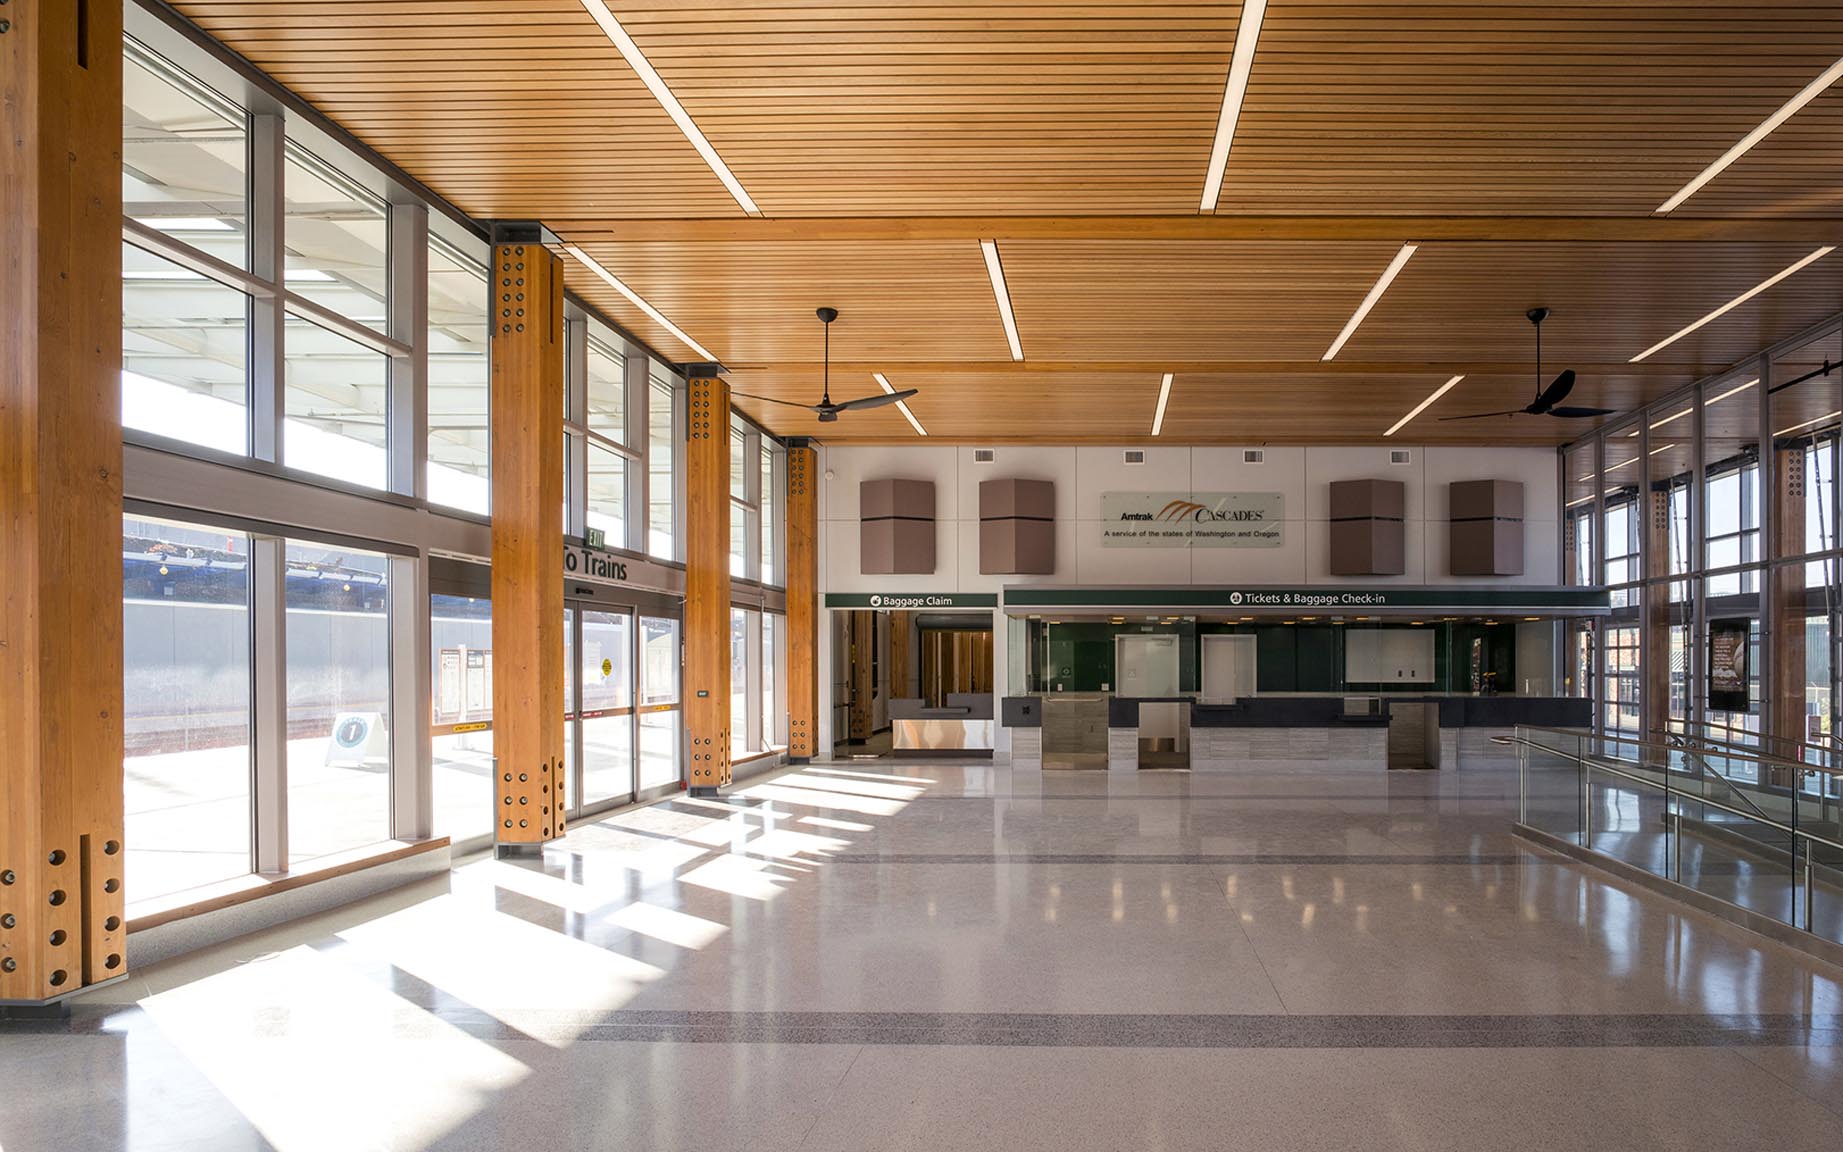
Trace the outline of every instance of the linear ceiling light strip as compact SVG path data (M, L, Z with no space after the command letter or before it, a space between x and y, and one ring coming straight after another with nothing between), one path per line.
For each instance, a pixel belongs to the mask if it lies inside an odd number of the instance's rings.
M1385 438L1393 435L1419 415L1464 379L1464 375L1455 375L1434 391L1384 433Z
M724 161L624 28L602 0L581 0L584 7L614 44L657 101L748 215L761 216L762 212Z
M1321 361L1331 361L1355 332L1417 249L1417 245L1405 242L1322 357Z
M1681 329L1665 339L1631 358L1630 363L1639 362L1688 335L1784 280L1835 250L1835 246L1823 246L1790 266Z
M1152 436L1156 437L1160 435L1173 382L1173 373L1165 373L1162 378L1152 429Z
M1673 211L1762 140L1843 76L1843 58L1839 58L1803 89L1669 198L1655 210L1655 215L1666 215Z
M696 352L705 362L718 363L720 359L699 343L656 308L576 245L567 244L564 249L575 259L614 289L654 321L663 327L684 344Z
M1215 211L1220 195L1233 138L1248 84L1267 0L1244 0L1238 23L1235 43L1221 110L1207 170L1199 211L1206 213Z
M897 401L896 406L918 435L926 437L928 433L912 412L905 401ZM886 394L893 394L897 391L882 373L873 373L873 377Z
M1013 360L1020 362L1025 358L996 242L992 240L981 240L980 245Z

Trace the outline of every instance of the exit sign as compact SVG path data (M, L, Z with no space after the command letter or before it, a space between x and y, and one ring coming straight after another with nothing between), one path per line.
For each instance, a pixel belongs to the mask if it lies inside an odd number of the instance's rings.
M605 545L605 537L604 530L588 526L585 530L585 545L592 549L603 549Z

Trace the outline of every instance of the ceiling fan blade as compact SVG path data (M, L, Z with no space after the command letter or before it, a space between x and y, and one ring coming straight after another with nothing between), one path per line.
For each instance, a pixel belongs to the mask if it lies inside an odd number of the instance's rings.
M857 411L881 407L897 403L917 394L918 389L909 389L891 393L885 393L838 403L833 406L837 411Z
M1458 416L1452 416L1440 418L1442 422L1451 421L1457 421L1486 418L1512 416L1525 413L1525 409L1519 409L1496 412L1482 413Z
M769 397L732 391L731 396L772 403L814 411L821 411L820 406L802 404Z
M1547 388L1543 390L1529 410L1534 413L1545 411L1560 403L1573 390L1576 380L1576 373L1571 369L1562 371Z
M1612 414L1617 410L1591 407L1555 407L1548 410L1546 414L1554 417L1567 418L1589 418Z

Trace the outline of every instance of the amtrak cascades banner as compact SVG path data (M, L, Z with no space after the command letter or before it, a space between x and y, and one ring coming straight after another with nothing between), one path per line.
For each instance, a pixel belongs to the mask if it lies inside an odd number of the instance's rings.
M1102 494L1102 534L1105 547L1150 548L1230 547L1279 547L1283 542L1284 501L1282 493L1136 492Z

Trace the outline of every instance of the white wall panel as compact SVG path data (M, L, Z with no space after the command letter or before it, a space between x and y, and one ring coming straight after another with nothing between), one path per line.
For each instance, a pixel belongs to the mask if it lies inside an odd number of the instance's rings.
M1539 448L1426 448L1403 444L1414 456L1409 466L1388 464L1389 447L1268 447L1263 464L1244 464L1241 447L1147 447L1144 465L1126 465L1119 447L997 446L994 463L976 464L971 447L951 445L827 447L820 461L834 476L823 488L824 592L866 591L895 587L915 591L1000 592L1004 586L1027 583L1075 585L1276 583L1385 584L1482 583L1552 585L1560 581L1556 520L1559 505L1554 452ZM1281 492L1285 501L1285 542L1278 548L1135 549L1102 547L1099 515L1102 494L1111 491L1220 491ZM1467 479L1518 479L1525 484L1525 573L1522 577L1455 579L1447 574L1446 484ZM858 485L862 480L894 477L928 479L936 483L937 571L930 576L863 577L858 570ZM1012 476L1053 481L1057 487L1057 572L1046 576L982 576L978 570L978 483ZM1327 569L1329 482L1363 478L1397 479L1406 485L1406 572L1398 577L1332 577Z

